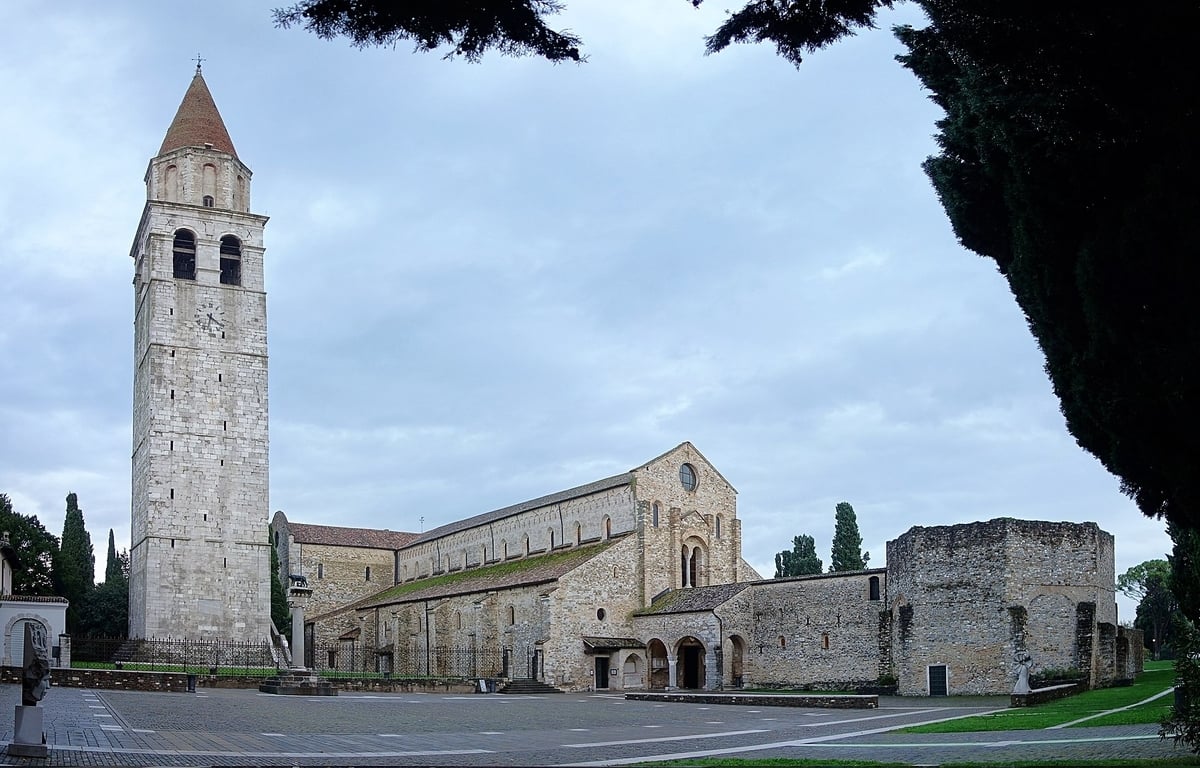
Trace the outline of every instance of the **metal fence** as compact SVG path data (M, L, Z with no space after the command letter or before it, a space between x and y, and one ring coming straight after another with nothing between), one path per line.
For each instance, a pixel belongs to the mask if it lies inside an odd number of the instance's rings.
M426 677L470 679L500 677L505 670L505 658L501 649L481 649L469 647L434 646L428 649L405 647L380 649L366 648L358 641L341 641L327 644L316 643L311 649L306 648L307 663L318 674L329 677L380 676L399 678L421 678Z
M73 637L71 641L71 666L78 668L96 668L225 675L274 675L284 663L269 643L212 640L97 638ZM306 665L320 675L328 677L449 678L471 679L507 676L525 677L528 661L497 648L485 649L466 647L436 646L428 649L407 647L382 649L366 648L359 641L340 641L306 648Z
M218 640L96 638L72 637L71 642L71 666L81 668L88 667L151 671L182 672L197 674L228 674L241 675L274 674L277 668L276 656L268 642L246 642Z

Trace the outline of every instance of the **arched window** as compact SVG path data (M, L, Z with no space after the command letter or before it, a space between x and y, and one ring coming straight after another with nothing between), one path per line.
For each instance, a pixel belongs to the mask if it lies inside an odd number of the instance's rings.
M830 642L828 633L822 633L822 644L824 650L828 650L830 646Z
M196 274L196 246L195 235L188 230L180 229L175 232L173 244L173 278L195 280Z
M216 191L216 184L217 170L215 165L211 164L205 164L202 169L202 188L201 193L204 198L214 198ZM205 207L213 207L205 201Z
M365 581L369 582L371 579L371 570L370 566L365 566Z
M317 563L317 579L323 579L324 574L323 563Z
M457 629L461 630L463 627L463 623L462 616L461 612L457 611L456 610L455 615L456 630Z
M241 259L242 251L241 242L235 237L231 235L224 235L220 241L220 283L227 285L241 285Z
M781 635L780 637L779 635L779 643L781 648L786 648L786 640L785 636Z
M508 608L508 623L510 626L515 625L515 607L510 605Z
M657 501L652 504L652 527L659 527L661 506Z
M555 546L555 535L553 529L549 529L548 533L549 537L549 550L553 550Z
M530 552L529 538L527 534L523 536L523 537L522 545L523 543L523 555L528 556Z
M575 544L577 545L581 544L582 540L582 524L577 522L575 525Z
M177 166L172 164L166 168L164 187L165 191L165 199L172 202L178 202L178 186L179 178ZM164 197L160 194L160 198Z
M502 550L503 558L506 559L508 558L508 547L506 541L502 540Z
M605 516L604 523L604 538L607 539L611 537L611 519Z
M722 534L722 517L718 514L715 519L715 534L717 538L720 538Z
M876 601L880 600L880 581L878 576L871 576L869 579L869 601Z
M210 208L215 207L215 201L213 196L209 195L205 195L202 199L202 203L203 207Z

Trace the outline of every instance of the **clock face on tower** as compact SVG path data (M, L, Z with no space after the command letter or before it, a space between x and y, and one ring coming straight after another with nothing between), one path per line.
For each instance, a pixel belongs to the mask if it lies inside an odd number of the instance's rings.
M208 300L200 302L195 311L195 321L200 329L215 337L225 329L226 322L223 308L215 301Z

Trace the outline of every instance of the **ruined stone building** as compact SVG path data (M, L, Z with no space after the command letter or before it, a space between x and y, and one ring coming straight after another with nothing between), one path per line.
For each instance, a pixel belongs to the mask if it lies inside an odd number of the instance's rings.
M367 558L386 568L384 551L348 544L369 535L360 529L342 529L347 546L313 545L306 530L277 512L273 522L282 561L301 565L315 594L358 595L346 603L325 599L310 615L305 646L322 648L310 665L390 671L399 658L418 661L417 672L432 674L471 674L449 662L446 649L471 652L473 658L503 658L501 675L534 679L565 689L813 687L850 688L894 680L903 695L1002 694L1012 690L1014 653L1027 649L1042 668L1080 669L1094 685L1132 676L1141 669L1140 640L1115 625L1113 538L1095 525L1007 520L913 529L888 543L887 568L764 581L741 557L741 528L733 486L688 442L628 472L446 525L415 537L391 551L395 583L368 586L364 578Z

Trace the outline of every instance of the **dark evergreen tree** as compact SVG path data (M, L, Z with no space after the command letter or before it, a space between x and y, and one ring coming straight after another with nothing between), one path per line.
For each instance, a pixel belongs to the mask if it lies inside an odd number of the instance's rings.
M56 594L53 573L59 547L57 538L48 532L35 515L25 516L15 511L8 496L0 493L0 532L8 532L11 544L19 561L19 566L13 573L13 592L18 595L51 596Z
M836 505L835 516L835 529L832 544L830 572L864 570L869 560L869 553L863 553L861 549L862 542L853 508L848 502L841 502Z
M779 578L803 575L818 574L822 572L823 564L816 554L814 537L807 535L794 536L792 550L778 553L775 558L776 567L775 578Z
M95 559L90 536L86 529L82 512L75 493L69 493L66 498L66 512L63 533L57 557L54 562L54 579L57 593L69 601L66 617L67 633L75 633L78 627L79 611L94 586Z
M1200 530L1200 382L1190 365L1200 333L1200 313L1191 311L1193 286L1200 284L1200 241L1192 231L1200 205L1200 148L1194 138L1200 133L1200 70L1191 59L1200 39L1200 3L1163 0L1131 13L1129 6L1069 0L1012 3L992 0L914 0L929 20L926 27L895 29L909 52L900 58L945 111L937 138L941 151L924 165L959 239L968 249L996 261L1041 348L1070 433L1115 476L1143 513ZM578 58L579 39L548 28L545 19L564 8L559 0L421 0L400 4L387 0L305 0L275 12L279 25L300 25L325 38L346 35L358 47L413 40L420 51L449 46L449 54L475 59L487 50L559 60ZM710 54L740 42L771 42L783 57L799 66L803 56L873 25L880 9L893 7L893 0L840 0L825 2L749 1L706 40Z
M124 579L126 576L122 567L122 563L118 556L116 548L114 531L110 528L108 540L108 546L106 560L105 583L118 579Z
M287 601L287 594L284 588L280 574L280 562L276 548L271 544L270 549L271 554L270 561L271 583L271 619L278 631L290 639L291 633L291 620L290 611ZM272 541L269 532L268 541Z
M1172 554L1168 558L1170 566L1172 592L1184 617L1194 624L1200 625L1200 531L1169 523L1168 532L1173 542Z

